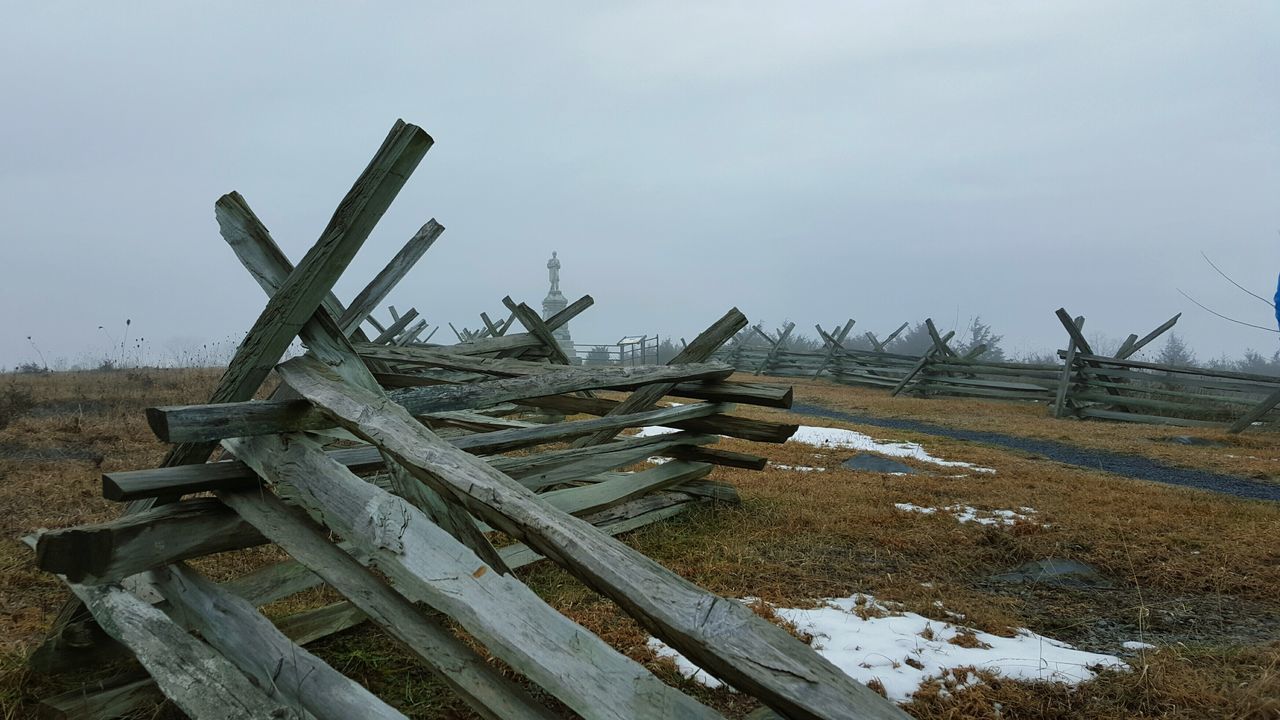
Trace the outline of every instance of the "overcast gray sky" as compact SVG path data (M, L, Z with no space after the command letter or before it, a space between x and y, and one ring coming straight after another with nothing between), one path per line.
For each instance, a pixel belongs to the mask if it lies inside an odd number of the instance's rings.
M945 328L979 313L1005 335L1009 351L1059 348L1065 335L1051 313L1060 305L1089 318L1089 329L1123 339L1185 310L1179 328L1202 357L1280 346L1275 334L1231 326L1184 301L1177 288L1239 318L1273 326L1271 309L1233 289L1199 259L1203 249L1241 283L1270 296L1280 265L1280 2L1160 2L505 3L7 3L0 29L0 153L2 366L36 359L29 334L48 358L80 363L107 353L107 330L119 342L126 317L157 359L179 349L240 335L259 314L265 299L218 236L212 203L230 189L241 191L291 258L301 258L397 117L423 126L437 141L336 289L348 301L424 221L435 216L448 230L390 299L401 308L416 306L430 322L478 325L478 312L498 313L505 293L537 305L546 291L546 258L559 250L565 295L593 294L598 304L572 326L576 341L612 341L629 332L690 337L733 305L770 327L789 317L805 329L850 318L879 334L931 314Z

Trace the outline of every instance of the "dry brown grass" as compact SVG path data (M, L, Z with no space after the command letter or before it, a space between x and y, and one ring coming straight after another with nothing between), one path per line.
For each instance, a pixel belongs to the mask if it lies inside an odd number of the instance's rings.
M1057 441L1089 448L1141 455L1175 465L1280 482L1280 446L1273 432L1250 430L1238 435L1229 435L1218 429L1186 428L1130 423L1119 423L1053 418L1045 404L1025 402L1005 402L948 397L920 398L904 396L892 397L884 390L838 385L824 379L787 378L786 382L795 385L795 402L824 405L836 409L888 418L905 418L965 429L996 432L1032 438ZM1224 443L1228 447L1210 448L1173 444L1166 440L1176 436L1188 436ZM738 374L735 379L777 382L784 381Z
M967 443L848 425L877 437L920 441L936 456L996 467L997 475L959 474L916 463L922 474L900 478L839 468L851 451L820 450L794 443L768 447L728 439L723 448L767 454L776 463L825 467L825 472L717 470L713 477L737 484L745 501L741 507L708 506L630 535L628 542L685 577L725 596L752 596L790 607L857 592L904 603L905 609L944 620L936 600L980 630L1007 634L1012 627L1024 627L1095 650L1115 652L1121 639L1143 639L1159 646L1132 659L1134 672L1109 673L1078 689L986 678L984 683L963 686L954 675L924 689L907 709L919 718L1280 718L1280 645L1267 643L1280 634L1280 507L1103 475ZM36 528L65 526L113 517L119 509L100 498L100 471L153 466L164 454L140 415L143 406L197 401L208 394L216 372L153 371L144 374L102 373L17 378L35 394L37 408L0 431L0 509L4 517L0 542L0 658L0 717L25 717L35 698L68 686L69 680L32 678L21 670L21 657L41 636L65 596L57 582L32 568L30 553L14 539ZM1164 428L1047 421L1018 406L963 401L886 399L881 392L797 383L797 397L854 410L1043 437L1132 452ZM316 645L319 654L415 717L452 717L465 711L414 659L374 629L362 627ZM555 567L543 564L522 574L551 603L628 654L651 665L659 675L735 718L754 707L752 700L686 681L646 649L647 634L612 604ZM1114 583L1108 591L1075 591L1000 585L987 579L1023 561L1061 556L1093 564ZM960 503L986 509L1035 507L1037 521L1000 529L961 524L946 515L917 515L894 510L896 501L936 507ZM201 567L216 578L233 575L273 555L273 550L212 558ZM318 591L270 608L274 616L333 599ZM1167 447L1188 465L1223 470L1200 457L1206 448ZM1243 439L1261 452L1277 449L1261 434ZM741 408L745 414L781 418L777 411Z

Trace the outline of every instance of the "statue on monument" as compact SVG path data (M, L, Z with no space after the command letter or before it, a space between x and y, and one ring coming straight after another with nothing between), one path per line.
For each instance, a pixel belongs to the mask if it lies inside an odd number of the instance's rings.
M558 259L557 253L553 251L552 256L546 265L550 282L550 289L542 303L542 316L544 320L552 317L567 307L568 301L561 292L559 287L561 263ZM576 362L577 358L567 323L554 330L553 334L564 353L572 362Z
M549 272L550 286L550 293L554 294L559 292L559 271L561 264L557 257L557 253L553 250L552 258L548 261L547 266Z

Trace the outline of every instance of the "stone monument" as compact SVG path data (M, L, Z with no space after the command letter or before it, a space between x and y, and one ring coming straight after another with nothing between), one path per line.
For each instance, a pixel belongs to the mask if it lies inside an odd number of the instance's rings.
M550 289L542 304L542 316L544 320L566 308L568 304L567 300L559 288L559 272L561 264L557 257L557 253L553 251L552 258L547 262L550 284ZM567 323L553 332L554 336L565 355L569 358L570 362L576 364L578 361Z

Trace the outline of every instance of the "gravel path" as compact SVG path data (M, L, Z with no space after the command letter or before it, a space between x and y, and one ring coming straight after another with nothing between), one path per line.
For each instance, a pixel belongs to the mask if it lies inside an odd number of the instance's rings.
M1041 455L1057 462L1142 480L1171 484L1249 499L1280 501L1280 485L1241 477L1178 467L1140 456L1086 448L1053 441L1034 439L991 432L952 428L913 420L885 418L839 411L821 406L796 403L790 410L795 413L878 427L916 432L960 440L976 442Z

